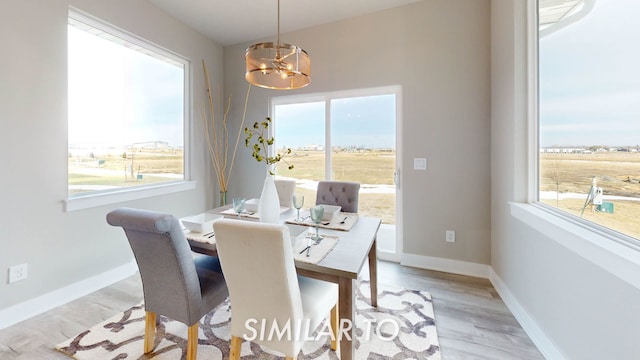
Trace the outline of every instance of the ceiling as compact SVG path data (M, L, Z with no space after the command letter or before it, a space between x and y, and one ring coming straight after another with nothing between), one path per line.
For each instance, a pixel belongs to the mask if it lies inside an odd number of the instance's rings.
M275 37L277 32L277 0L148 0L158 7L219 44L224 46L236 44L271 36ZM280 7L280 32L284 33L366 14L421 1L422 0L281 0Z

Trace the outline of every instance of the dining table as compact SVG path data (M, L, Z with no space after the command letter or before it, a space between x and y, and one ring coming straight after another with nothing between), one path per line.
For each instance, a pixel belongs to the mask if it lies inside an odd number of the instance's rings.
M369 265L370 297L370 305L377 308L377 260L376 239L381 222L380 218L355 215L355 221L348 230L341 230L322 227L321 231L322 235L338 237L336 245L317 263L295 260L295 264L298 275L331 282L338 284L338 309L340 329L339 347L341 360L350 360L355 358L353 340L355 321L355 288L358 277L365 263ZM217 256L215 241L205 242L192 240L187 237L192 251L202 254ZM280 216L280 223L290 227L292 233L300 233L300 226L291 221L296 215L296 210L292 208L281 211ZM209 213L228 215L231 204L205 211ZM258 221L257 216L243 218L249 221Z

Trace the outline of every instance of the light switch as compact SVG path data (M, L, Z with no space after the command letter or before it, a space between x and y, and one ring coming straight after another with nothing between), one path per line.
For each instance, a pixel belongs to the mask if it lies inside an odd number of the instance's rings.
M427 159L425 158L414 158L414 170L421 170L426 171L427 169Z

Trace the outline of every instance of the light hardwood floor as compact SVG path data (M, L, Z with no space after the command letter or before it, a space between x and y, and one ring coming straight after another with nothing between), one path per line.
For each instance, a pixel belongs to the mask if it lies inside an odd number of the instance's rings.
M544 359L505 305L489 281L484 279L406 267L393 263L380 261L378 267L378 283L429 291L432 296L439 340L444 360L495 359ZM139 276L135 275L106 288L6 329L0 331L0 359L69 359L53 349L55 345L128 308L142 300L142 288ZM368 277L365 271L361 277Z

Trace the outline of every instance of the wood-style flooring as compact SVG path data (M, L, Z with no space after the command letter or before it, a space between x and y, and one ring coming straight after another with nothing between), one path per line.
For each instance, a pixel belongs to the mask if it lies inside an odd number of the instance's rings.
M504 359L544 359L513 316L488 280L484 279L400 266L394 263L380 261L378 267L378 283L429 291L432 295L441 351L443 360ZM113 285L8 328L0 331L0 360L25 359L69 359L53 349L55 345L136 304L142 300L142 288L139 276L135 275ZM365 271L361 277L368 277Z

